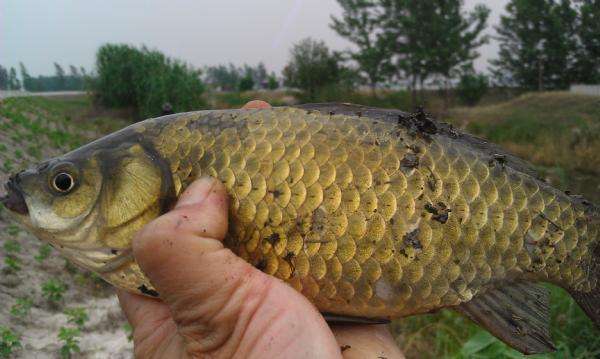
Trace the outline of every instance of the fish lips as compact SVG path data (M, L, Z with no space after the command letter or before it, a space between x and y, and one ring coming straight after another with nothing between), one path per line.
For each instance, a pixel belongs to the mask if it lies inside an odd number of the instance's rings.
M18 182L19 182L18 174L10 177L5 186L7 193L4 197L0 197L0 201L5 207L14 212L23 215L28 215L28 208L24 198L23 193L19 186Z

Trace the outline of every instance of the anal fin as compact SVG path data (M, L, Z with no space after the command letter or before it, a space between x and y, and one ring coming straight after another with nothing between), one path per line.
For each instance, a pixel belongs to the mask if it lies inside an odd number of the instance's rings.
M325 320L330 324L341 324L345 325L354 324L385 324L390 323L390 320L386 318L374 318L358 317L328 313L322 313Z
M533 354L554 351L555 347L551 341L549 326L550 321L549 314L549 290L537 284L521 282L511 282L497 288L490 289L483 293L476 296L470 301L462 304L455 309L473 321L510 346L524 354Z

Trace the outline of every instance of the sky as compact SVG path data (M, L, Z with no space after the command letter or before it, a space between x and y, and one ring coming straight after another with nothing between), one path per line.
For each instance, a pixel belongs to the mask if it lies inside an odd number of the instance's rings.
M351 45L329 28L330 16L341 14L341 9L336 0L109 0L0 0L0 65L17 67L20 60L24 63L32 75L50 74L54 72L53 61L66 67L71 64L93 70L95 50L104 43L127 43L135 45L144 44L197 67L231 62L238 65L245 63L254 65L261 61L270 69L279 73L287 61L291 45L306 37L324 40L330 48L337 50L348 49ZM466 9L470 9L478 3L484 3L492 9L487 32L494 33L490 26L496 25L508 0L465 0ZM476 68L482 72L487 68L487 61L496 56L497 44L493 42L480 49L481 57L476 63Z

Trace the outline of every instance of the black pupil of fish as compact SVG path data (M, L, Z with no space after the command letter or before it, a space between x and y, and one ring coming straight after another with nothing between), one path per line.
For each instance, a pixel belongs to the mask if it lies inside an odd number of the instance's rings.
M73 184L73 180L72 176L66 173L60 173L54 177L54 185L57 190L62 192L66 192L70 190L72 188Z

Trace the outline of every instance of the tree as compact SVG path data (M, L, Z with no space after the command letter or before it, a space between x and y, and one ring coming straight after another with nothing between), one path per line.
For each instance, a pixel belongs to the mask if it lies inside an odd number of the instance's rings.
M54 64L56 81L54 86L53 86L52 90L65 90L66 88L66 79L65 72L61 65L55 62Z
M214 86L219 88L223 91L233 91L237 89L240 78L240 70L230 63L231 64L225 65L209 66L206 70L206 82Z
M0 65L0 90L7 90L9 85L9 75L7 69Z
M479 55L476 49L488 41L488 36L481 36L482 31L486 28L490 10L485 5L477 5L472 13L464 13L462 9L464 4L462 0L436 1L436 8L433 12L433 28L429 31L433 43L430 49L430 56L427 60L432 73L439 75L444 79L445 106L448 107L449 97L448 89L451 79L456 77L460 69L467 68L472 68L473 62Z
M163 104L170 103L174 112L196 110L203 105L202 94L204 86L200 78L200 73L186 64L168 57L160 52L143 47L139 49L133 46L118 44L109 44L101 46L96 55L97 77L94 81L93 86L99 102L108 107L134 107L141 118L155 116L162 113Z
M16 70L14 67L11 67L9 72L8 81L8 89L13 90L17 90L21 89L21 84L18 78Z
M254 70L253 68L252 75L252 77L254 82L253 86L255 84L261 88L265 88L267 85L268 78L268 74L265 66L264 63L260 62L259 63Z
M239 90L240 92L249 91L253 89L255 85L255 82L253 78L253 72L251 68L247 66L245 76L240 80L239 85Z
M341 69L339 55L331 52L324 42L306 38L293 46L290 53L291 57L283 72L286 85L298 88L304 91L309 100L314 100L318 91L324 87L339 82Z
M38 90L35 85L36 85L32 78L29 74L25 66L21 61L19 64L24 89L28 91L34 91Z
M501 16L500 25L496 28L500 45L499 58L491 61L494 75L499 82L507 84L515 84L527 89L536 89L540 91L547 89L558 89L567 87L573 77L574 62L573 53L576 47L575 27L576 13L572 7L570 0L563 0L559 2L552 0L511 0L506 7L507 15Z
M279 82L274 72L272 72L268 77L268 82L267 86L269 90L276 90L279 86Z
M446 86L451 78L455 77L461 68L471 65L473 60L479 56L476 49L487 41L487 36L480 36L486 25L489 14L489 8L479 4L472 13L464 13L462 0L419 1L405 0L381 0L382 12L382 25L385 36L391 47L394 55L390 61L390 66L399 78L408 77L412 91L413 104L416 103L416 93L417 85L423 87L423 83L433 74L441 76L445 81Z
M329 26L339 34L351 42L356 46L356 50L346 50L346 54L354 61L358 64L359 70L365 81L371 88L374 95L377 84L385 79L386 71L385 65L390 55L390 50L384 38L381 30L379 9L377 1L369 0L337 0L343 11L342 18L331 17L333 23Z
M464 104L469 106L473 106L477 104L485 94L488 89L489 81L486 75L469 72L462 75L459 83L457 87L457 92L458 96Z
M577 50L576 62L577 80L584 83L595 84L600 83L600 0L579 0L579 21L576 29L580 43L579 47Z

